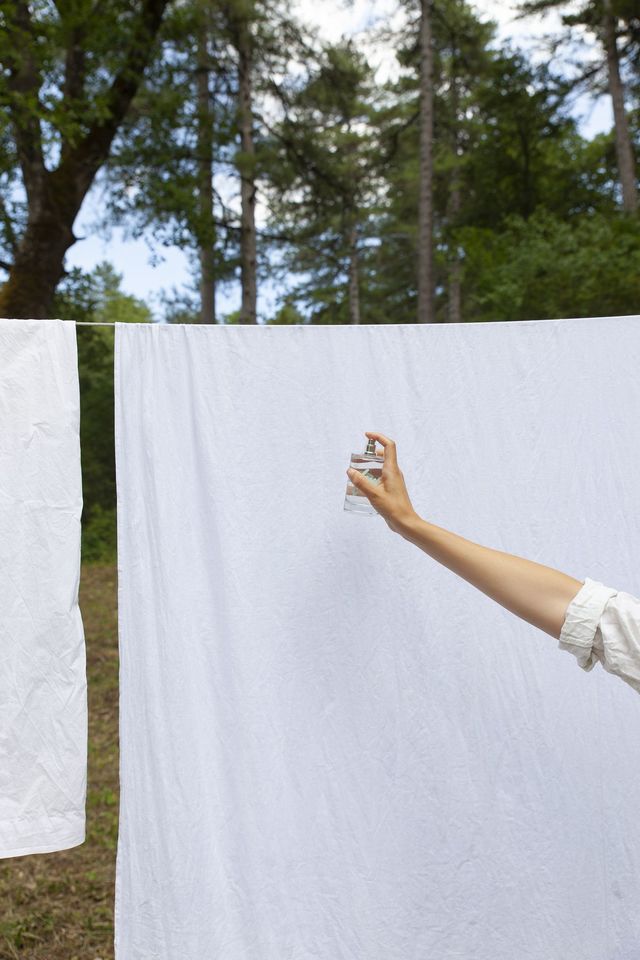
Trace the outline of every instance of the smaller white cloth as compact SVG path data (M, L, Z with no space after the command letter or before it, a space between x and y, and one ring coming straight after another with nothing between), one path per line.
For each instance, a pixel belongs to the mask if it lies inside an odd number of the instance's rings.
M87 752L87 718L84 632L78 601L82 499L79 427L79 392L75 323L52 320L0 320L0 858L50 852L76 846L84 841Z
M559 639L559 648L573 653L580 667L589 672L599 661L606 671L621 678L640 693L640 600L627 592L618 591L590 578L586 578L582 586L568 607Z

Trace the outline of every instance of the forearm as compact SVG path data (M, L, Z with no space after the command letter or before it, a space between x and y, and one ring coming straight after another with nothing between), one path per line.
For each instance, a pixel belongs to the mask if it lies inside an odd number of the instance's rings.
M402 525L398 532L437 561L516 615L554 637L559 638L569 604L579 591L582 582L557 570L529 560L480 545L428 522L417 516Z

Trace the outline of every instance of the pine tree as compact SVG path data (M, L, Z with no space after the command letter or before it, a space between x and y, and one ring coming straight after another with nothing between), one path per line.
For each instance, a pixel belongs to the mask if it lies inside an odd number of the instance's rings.
M295 289L295 298L309 310L313 323L357 323L370 320L363 274L370 268L371 252L367 244L371 216L380 187L376 141L372 125L372 73L364 57L357 52L351 40L325 47L306 77L293 81L279 92L286 109L283 119L272 127L265 164L270 170L268 197L271 214L268 230L279 239L280 268L284 274L301 278Z
M632 31L638 28L638 11L634 4L626 0L580 0L579 4L568 4L559 0L528 0L520 7L524 15L543 13L552 9L560 9L562 13L562 22L568 29L570 38L574 27L586 28L595 38L601 49L600 61L579 73L577 80L588 84L597 91L601 90L600 74L604 72L606 88L611 98L614 118L615 141L623 210L629 213L636 213L638 205L635 154L625 102L625 87L622 75L622 58L619 46L619 38L624 35L625 21ZM639 49L637 41L628 45L627 54L637 58Z
M103 226L123 225L133 237L145 237L154 251L165 246L179 246L191 256L197 296L195 303L186 294L180 295L181 306L172 301L167 314L186 322L187 316L205 323L216 323L216 288L232 281L238 264L239 228L235 215L215 190L215 173L228 180L235 172L234 158L236 137L235 116L237 97L236 68L225 31L226 22L215 5L205 0L197 0L174 7L166 18L160 36L162 53L148 74L117 139L105 171L106 201L103 213Z

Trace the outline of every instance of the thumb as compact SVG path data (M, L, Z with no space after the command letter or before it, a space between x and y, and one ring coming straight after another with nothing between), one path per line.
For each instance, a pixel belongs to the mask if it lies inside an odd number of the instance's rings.
M364 476L362 472L354 468L348 468L347 473L353 485L359 489L364 493L368 495L376 490L377 485Z

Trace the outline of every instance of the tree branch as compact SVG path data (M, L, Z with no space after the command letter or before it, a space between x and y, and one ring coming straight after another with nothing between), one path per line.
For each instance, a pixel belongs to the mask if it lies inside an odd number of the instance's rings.
M113 138L124 118L142 79L150 58L150 48L155 41L169 0L143 0L142 9L131 37L124 65L114 79L108 94L104 119L94 123L82 139L73 147L68 147L54 176L56 180L75 187L76 199L82 200L100 167L107 158Z
M10 112L15 134L17 153L30 206L39 204L43 179L46 174L42 144L42 134L37 110L40 105L38 98L41 81L32 53L34 42L33 30L27 3L23 0L18 0L13 4L5 6L8 38L6 64L9 70L8 83Z

